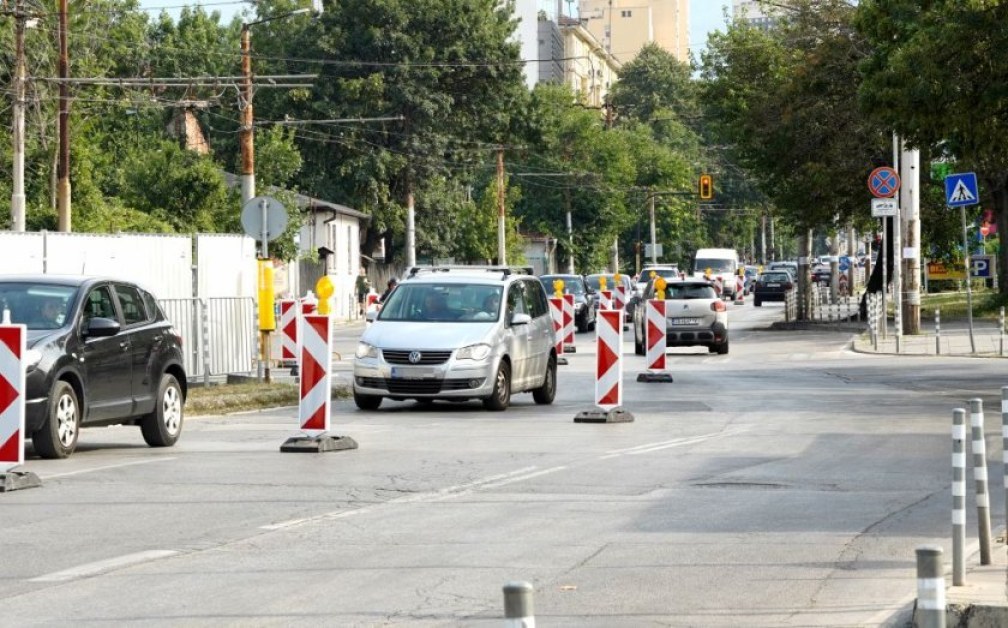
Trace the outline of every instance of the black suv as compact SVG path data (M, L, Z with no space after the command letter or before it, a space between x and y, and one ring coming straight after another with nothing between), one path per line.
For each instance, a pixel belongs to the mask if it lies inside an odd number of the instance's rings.
M575 321L576 332L582 332L595 330L597 308L596 301L596 292L587 285L583 276L567 274L540 275L539 280L543 285L549 298L555 295L554 281L559 280L564 281L564 293L569 293L574 295Z
M177 441L182 429L187 380L181 352L181 340L150 293L129 282L112 279L73 276L29 275L21 276L0 276L0 309L4 318L27 326L25 432L32 440L35 452L43 458L65 458L75 451L80 427L120 424L139 425L145 441L151 446L171 446Z

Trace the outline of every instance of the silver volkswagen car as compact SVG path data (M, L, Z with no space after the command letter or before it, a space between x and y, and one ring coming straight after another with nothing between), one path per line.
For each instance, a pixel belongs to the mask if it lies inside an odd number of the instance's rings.
M383 399L428 401L436 399L455 401L478 399L490 410L506 410L513 393L532 392L536 404L551 404L555 396L557 360L552 322L545 290L536 278L508 268L486 267L414 268L391 295L360 339L354 364L353 395L358 409L377 410Z

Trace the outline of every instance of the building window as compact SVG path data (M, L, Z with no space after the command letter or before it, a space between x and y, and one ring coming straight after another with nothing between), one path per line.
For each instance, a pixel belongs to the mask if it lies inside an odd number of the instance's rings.
M632 17L632 11L628 10L622 10L621 13L621 17L625 18L629 18Z

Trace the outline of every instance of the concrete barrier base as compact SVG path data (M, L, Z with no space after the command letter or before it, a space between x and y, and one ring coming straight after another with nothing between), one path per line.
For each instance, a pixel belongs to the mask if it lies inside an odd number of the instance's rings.
M322 453L330 451L339 451L359 448L357 442L349 436L322 435L317 437L298 436L290 438L281 445L280 451L287 453Z
M649 372L639 373L636 380L637 382L652 383L673 383L673 378L670 373L662 371L663 372Z
M568 365L569 363L567 359L563 357L558 357L557 360L557 364L560 365Z
M0 473L0 493L30 488L41 487L42 483L41 480L35 473L27 471L15 471L11 470L4 473Z
M576 353L576 346L567 345L565 346L564 347L564 353Z
M634 416L629 412L620 408L615 408L608 411L597 409L579 412L574 419L574 423L613 423L634 422Z

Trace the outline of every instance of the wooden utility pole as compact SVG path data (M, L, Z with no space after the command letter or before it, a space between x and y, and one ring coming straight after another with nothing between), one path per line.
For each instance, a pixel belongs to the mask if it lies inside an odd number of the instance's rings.
M241 102L241 121L239 129L240 169L241 200L243 204L255 196L254 144L253 127L253 108L252 101L253 97L249 23L242 25L240 40L242 79Z
M11 229L16 232L25 232L24 153L24 140L25 122L24 118L25 98L25 23L26 19L23 0L17 0L15 7L15 64L12 142L13 150L13 186L11 202Z
M497 151L497 190L498 212L498 263L501 265L506 265L505 212L504 169L504 150L500 146Z
M68 24L68 0L59 0L58 8L59 36L59 56L58 69L60 81L59 90L59 113L58 117L59 137L59 154L57 170L57 202L58 232L71 232L71 188L69 172L70 162L69 131L69 85L67 80L69 76L69 58L67 38Z

